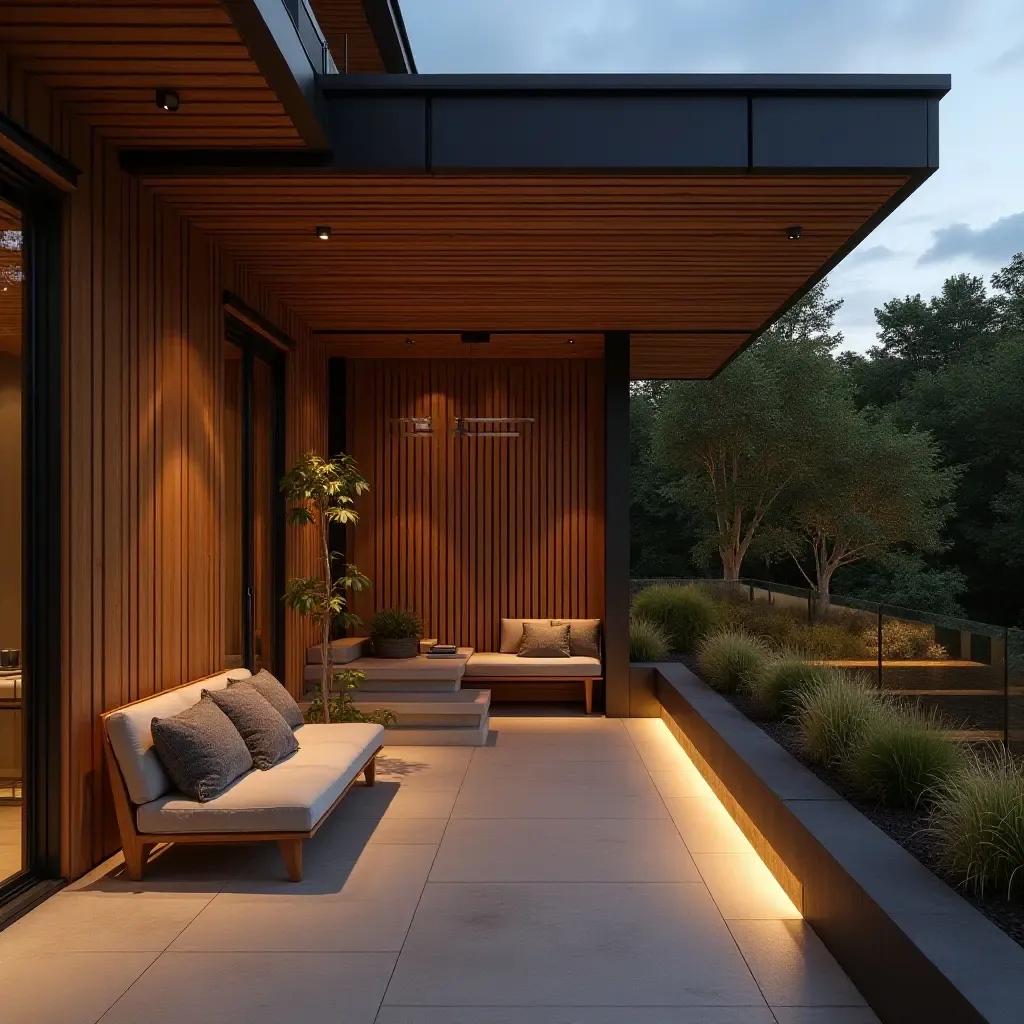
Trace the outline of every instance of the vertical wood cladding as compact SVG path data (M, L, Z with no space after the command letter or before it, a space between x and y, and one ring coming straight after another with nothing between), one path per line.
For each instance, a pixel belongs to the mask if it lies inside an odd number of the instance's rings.
M365 618L376 609L397 604L422 614L428 636L485 650L497 650L501 616L601 617L603 600L603 441L602 364L595 360L354 360L347 365L348 446L372 486L360 505L361 521L353 532L352 560L372 580L373 590L356 598L355 608ZM518 439L455 437L450 427L457 416L510 416L535 418ZM412 416L431 416L434 437L405 438L395 420Z
M98 715L107 709L218 670L224 654L224 554L222 540L225 507L223 289L233 290L289 334L298 345L287 366L287 458L309 448L323 451L326 438L326 364L323 345L254 279L225 259L214 242L118 167L116 150L86 123L69 115L38 82L0 54L0 109L81 167L80 187L65 199L64 349L63 615L52 627L64 661L63 872L73 878L116 850L118 842L102 758ZM288 685L300 686L302 653L310 638L304 621L287 616ZM288 538L287 574L306 574L314 549L311 539L294 535Z

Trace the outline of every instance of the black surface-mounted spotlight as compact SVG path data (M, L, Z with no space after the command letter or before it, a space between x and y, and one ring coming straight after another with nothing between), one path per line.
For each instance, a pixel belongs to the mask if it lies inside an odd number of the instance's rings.
M157 106L166 111L175 111L179 109L180 103L180 99L179 95L175 90L169 89L157 89L155 95L155 101Z
M801 238L802 234L802 226L798 225L788 226L786 230L787 238L790 240L797 240Z
M575 339L573 338L568 338L567 340L567 344L571 345L575 344Z
M413 339L407 337L405 340L405 344L410 345L414 344L414 343Z
M324 240L328 240L331 236L331 227L328 225L320 225L315 228L317 238Z

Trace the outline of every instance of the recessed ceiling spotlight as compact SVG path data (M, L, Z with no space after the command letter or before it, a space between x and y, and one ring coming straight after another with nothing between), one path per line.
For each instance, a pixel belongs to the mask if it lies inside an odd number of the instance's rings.
M328 225L321 225L316 227L315 232L317 237L322 240L328 240L331 236L331 227Z
M571 345L575 344L575 340L574 338L570 338L568 339L567 340L567 344Z
M404 342L408 345L410 345L415 344L414 343L413 339L407 337Z
M786 230L787 238L791 240L797 240L801 238L802 234L802 226L798 225L788 226Z
M180 99L179 95L175 90L169 89L157 89L155 95L155 101L157 106L166 111L175 111L179 109L180 103Z

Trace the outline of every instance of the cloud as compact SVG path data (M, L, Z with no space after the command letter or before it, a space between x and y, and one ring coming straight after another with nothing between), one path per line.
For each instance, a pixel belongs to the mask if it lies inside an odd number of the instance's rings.
M933 232L933 244L918 259L918 265L947 261L963 256L973 257L982 263L1001 263L1007 261L1017 252L1024 250L1024 211L1000 218L985 228L975 229L964 223L956 223Z
M998 72L1012 70L1014 70L1020 67L1024 67L1024 41L1000 54L989 66L990 70Z
M898 254L888 246L882 245L877 245L864 249L858 249L843 260L842 265L843 269L848 269L857 266L889 260L895 258Z
M569 72L832 71L879 70L879 43L900 55L901 70L909 70L906 54L923 55L956 39L971 27L971 5L959 0L862 0L855 5L843 0L621 0L401 0L419 69L426 72Z

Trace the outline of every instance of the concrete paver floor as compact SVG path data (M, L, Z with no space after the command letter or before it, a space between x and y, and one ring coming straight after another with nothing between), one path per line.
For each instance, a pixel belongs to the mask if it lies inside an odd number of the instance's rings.
M326 1021L347 1024L861 1024L877 1021L857 991L805 923L661 722L577 717L494 717L488 748L387 748L380 760L376 787L355 787L315 839L306 844L304 882L288 883L275 846L170 848L151 864L143 884L127 880L115 858L0 933L0 1016L10 1024L200 1024Z

